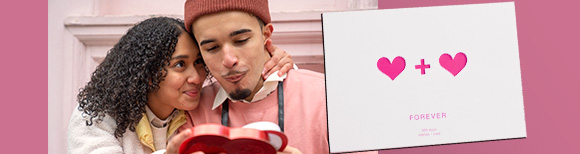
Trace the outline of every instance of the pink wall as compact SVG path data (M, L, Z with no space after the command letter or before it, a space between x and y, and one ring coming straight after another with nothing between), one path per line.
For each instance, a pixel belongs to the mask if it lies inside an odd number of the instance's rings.
M468 153L472 154L507 153L580 153L580 120L578 114L580 110L580 64L579 60L580 54L580 22L579 1L569 0L553 0L549 1L531 0L514 0L515 4L521 65L524 102L527 128L527 139L506 140L459 144L388 150L378 152L386 154L429 153L435 154L442 153ZM501 0L378 0L379 9L418 7L499 2L506 2Z

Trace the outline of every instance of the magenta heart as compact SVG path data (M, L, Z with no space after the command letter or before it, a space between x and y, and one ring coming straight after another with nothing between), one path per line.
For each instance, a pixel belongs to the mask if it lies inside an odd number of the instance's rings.
M398 56L392 61L394 62L391 63L388 58L382 57L377 61L377 66L380 71L388 76L393 80L405 69L405 61L402 57Z
M456 54L454 58L453 58L448 54L446 53L441 55L439 59L439 62L441 66L447 70L452 74L455 76L465 67L467 60L466 56L464 53L460 52Z

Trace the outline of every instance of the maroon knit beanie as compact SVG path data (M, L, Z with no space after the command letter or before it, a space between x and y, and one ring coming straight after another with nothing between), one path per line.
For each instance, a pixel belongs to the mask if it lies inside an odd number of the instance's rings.
M184 11L185 25L187 31L192 33L191 26L195 20L204 15L206 15L226 11L236 10L250 13L256 16L262 20L266 24L270 23L271 21L268 4L268 0L186 0L185 5Z

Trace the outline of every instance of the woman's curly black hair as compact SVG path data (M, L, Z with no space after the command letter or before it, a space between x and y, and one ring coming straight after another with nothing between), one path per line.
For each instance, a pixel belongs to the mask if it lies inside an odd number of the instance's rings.
M180 33L186 33L183 20L165 17L155 17L142 21L127 31L127 32L109 52L103 62L99 65L93 73L90 80L85 87L81 89L78 95L79 109L84 115L91 117L86 122L87 126L92 125L93 121L101 121L105 115L109 115L116 121L117 127L115 131L115 137L122 137L128 127L132 132L145 111L145 107L148 101L147 94L159 90L159 84L164 78L167 71L165 68L169 63L171 56L174 52Z

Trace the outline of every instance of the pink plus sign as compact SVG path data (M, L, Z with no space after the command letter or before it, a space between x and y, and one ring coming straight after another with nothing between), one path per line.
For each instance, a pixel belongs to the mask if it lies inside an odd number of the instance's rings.
M425 69L430 68L430 65L429 64L425 65L424 60L425 59L421 59L421 65L416 65L415 68L417 69L421 69L421 74L424 75L425 73Z

